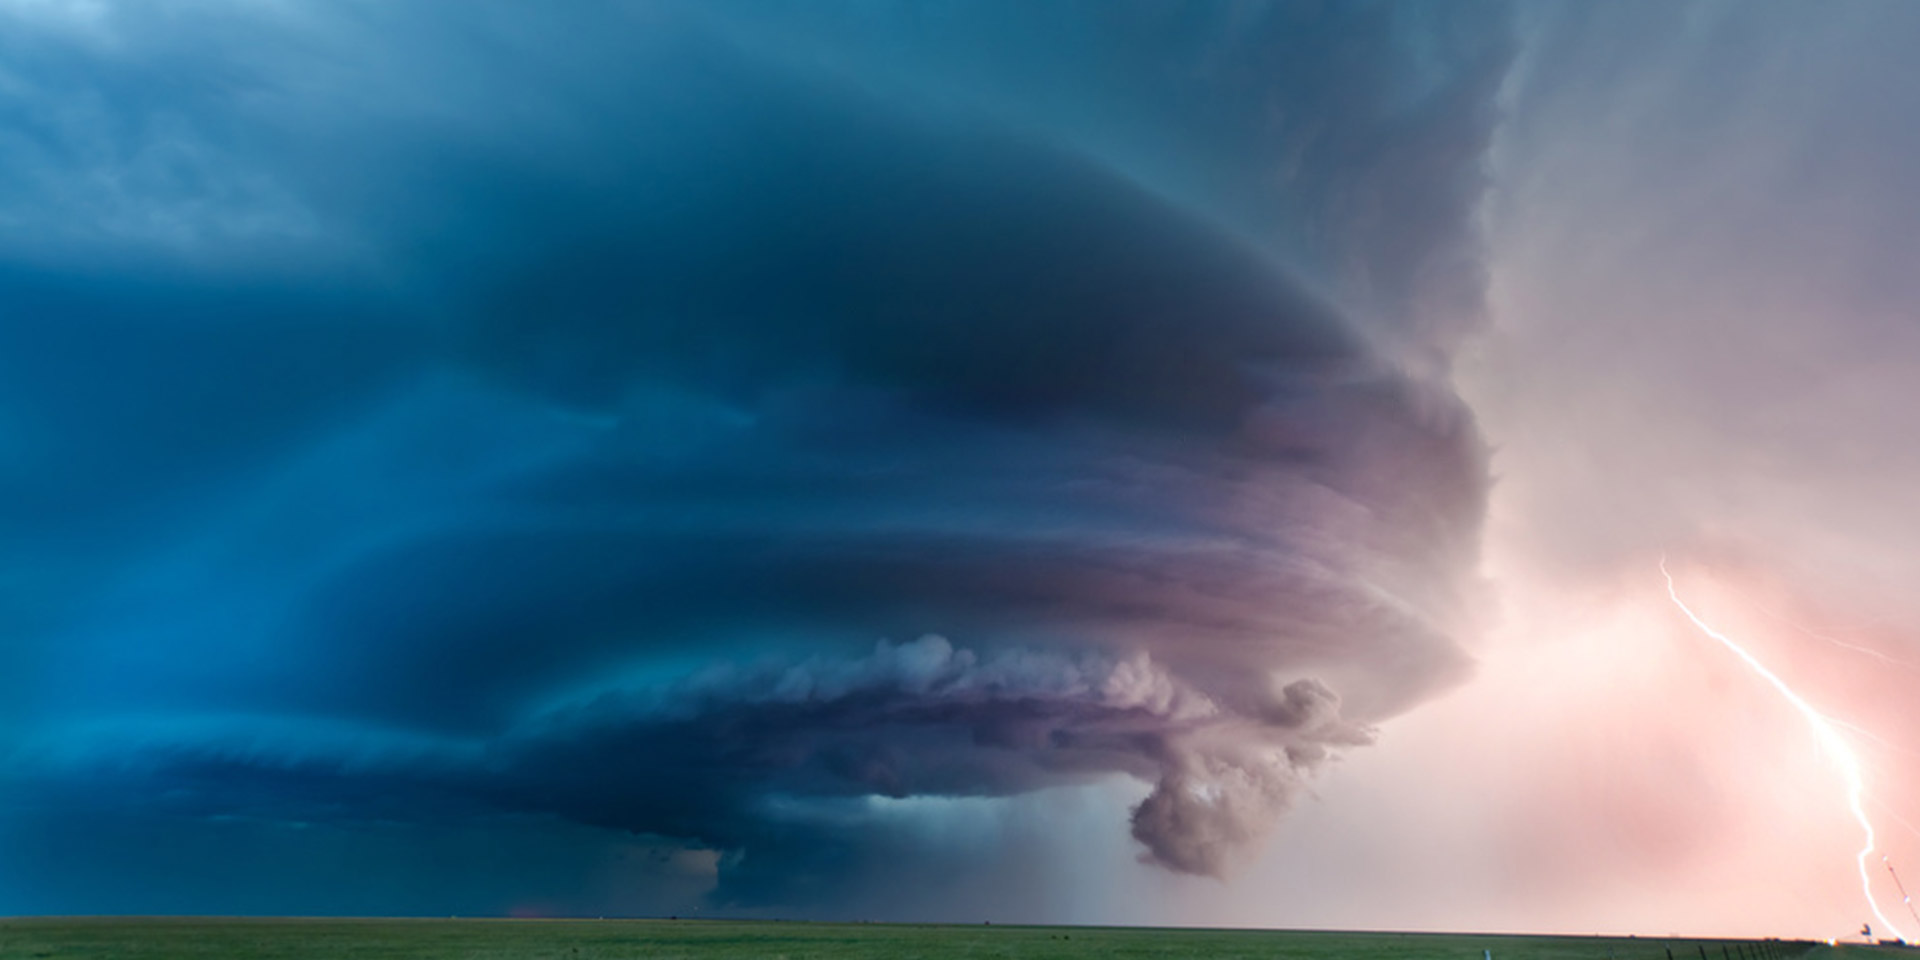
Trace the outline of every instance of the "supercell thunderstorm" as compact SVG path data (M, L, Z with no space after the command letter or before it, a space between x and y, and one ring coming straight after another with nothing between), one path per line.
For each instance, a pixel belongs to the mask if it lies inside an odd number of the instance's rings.
M1063 3L1029 50L1012 6L787 9L721 5L550 15L491 7L457 30L392 12L292 43L273 22L210 6L227 58L182 83L133 92L181 49L157 22L114 49L55 43L28 77L51 100L118 116L114 143L74 144L58 116L24 118L34 142L0 158L41 189L18 197L1 289L20 309L0 326L8 459L15 551L40 559L37 597L0 608L45 697L16 700L4 720L17 796L49 815L375 826L541 816L720 855L720 900L786 903L852 861L869 798L1009 797L1063 785L1134 781L1144 790L1126 825L1144 859L1182 873L1224 875L1253 852L1328 759L1463 677L1487 456L1469 414L1444 383L1445 359L1480 308L1472 209L1504 48L1428 9L1195 8L1175 22L1146 8ZM1136 38L1104 93L1053 66L1087 32ZM87 200L36 158L62 150L121 188ZM562 59L527 39L549 28L607 40ZM996 61L938 39L971 31L995 38ZM113 57L100 89L85 89L73 65ZM1331 31L1366 47L1351 60L1316 39ZM347 76L328 68L345 49L366 61ZM59 478L13 466L66 462Z

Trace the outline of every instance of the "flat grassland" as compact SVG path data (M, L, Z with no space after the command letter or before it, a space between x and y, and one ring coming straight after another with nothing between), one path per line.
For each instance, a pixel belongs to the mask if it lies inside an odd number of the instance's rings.
M275 919L183 918L0 918L0 960L282 960L286 958L351 958L355 960L745 960L988 960L993 957L1044 960L1159 958L1296 960L1306 958L1483 960L1486 950L1497 960L1732 960L1888 960L1919 957L1914 951L1795 942L1401 933L1353 933L1196 929L1049 927L659 920Z

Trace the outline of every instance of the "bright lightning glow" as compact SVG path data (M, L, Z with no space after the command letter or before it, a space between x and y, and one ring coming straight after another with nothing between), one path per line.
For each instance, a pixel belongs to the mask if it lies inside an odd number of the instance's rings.
M1881 928L1903 941L1908 938L1883 913L1873 895L1868 860L1877 848L1875 831L1862 805L1866 791L1860 763L1851 746L1840 732L1836 723L1815 709L1755 657L1733 640L1707 624L1682 601L1663 555L1659 565L1671 600L1701 632L1714 639L1731 651L1767 682L1802 715L1813 732L1817 743L1839 771L1844 785L1848 806L1864 834L1864 843L1856 858L1862 889L1870 909Z

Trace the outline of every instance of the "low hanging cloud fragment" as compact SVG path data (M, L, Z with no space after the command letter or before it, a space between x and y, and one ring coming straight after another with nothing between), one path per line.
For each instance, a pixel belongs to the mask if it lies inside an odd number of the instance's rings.
M1471 150L1388 190L1376 165L1343 186L1329 157L1300 188L1388 196L1445 181L1410 237L1434 237L1428 260L1397 242L1369 269L1357 226L1329 272L1285 256L1311 228L1252 235L1181 187L1156 185L1090 135L1052 135L985 82L967 99L964 58L894 89L879 29L834 70L768 51L766 17L724 6L650 15L629 46L583 28L579 72L534 51L512 52L484 82L527 97L474 111L449 34L406 19L360 39L388 52L419 48L417 86L392 111L436 105L439 123L396 124L347 83L272 130L199 153L271 173L276 205L302 197L334 234L260 262L203 235L189 253L110 242L139 262L213 261L169 285L176 311L143 313L154 270L99 266L0 275L45 308L0 327L7 340L68 323L65 346L5 398L50 452L83 432L96 460L81 488L8 477L36 497L113 511L124 534L79 544L55 521L3 558L53 557L44 603L0 612L31 652L47 701L16 716L14 777L30 802L90 792L98 814L390 825L549 816L714 852L721 901L778 904L859 859L861 804L876 798L996 798L1130 777L1147 789L1129 824L1143 859L1182 873L1225 876L1255 852L1316 770L1463 675L1486 458L1469 414L1444 385L1396 364L1408 341L1445 353L1400 269L1471 288L1471 235L1458 203L1480 176ZM1467 144L1486 134L1486 57L1474 51L1457 85L1423 74L1405 108ZM301 323L301 377L261 384L239 374L279 355L249 336ZM101 360L153 341L152 360L200 381L103 379ZM1389 75L1423 19L1300 27L1365 30ZM1323 102L1312 76L1262 94L1349 124L1370 112ZM324 171L279 150L341 135L365 148ZM341 304L339 344L305 327L313 303ZM193 421L203 441L156 450L141 439ZM192 103L182 116L252 116L242 100ZM58 382L89 384L99 403L55 409ZM1154 32L1102 4L1076 14ZM255 299L227 297L235 278L264 276ZM1341 293L1371 268L1383 282L1365 297ZM582 24L555 13L537 26L566 34ZM229 404L234 391L287 402Z
M1185 872L1221 875L1237 856L1265 834L1308 774L1336 747L1368 743L1369 730L1340 718L1335 695L1314 680L1297 680L1278 690L1262 716L1237 715L1152 662L1144 651L1119 660L1093 654L1072 658L1017 649L983 659L934 635L900 646L882 643L870 657L847 661L819 660L749 672L713 669L643 706L624 696L604 696L561 718L533 741L627 743L636 758L659 756L664 741L699 758L669 767L679 779L698 769L719 780L748 776L759 790L799 797L1004 795L1126 771L1155 781L1154 791L1136 811L1132 831L1154 861ZM727 824L685 823L680 830L718 846L737 840ZM627 822L621 808L607 826L655 828L647 819ZM726 793L717 786L688 791L701 800ZM617 795L619 791L582 790L587 796Z

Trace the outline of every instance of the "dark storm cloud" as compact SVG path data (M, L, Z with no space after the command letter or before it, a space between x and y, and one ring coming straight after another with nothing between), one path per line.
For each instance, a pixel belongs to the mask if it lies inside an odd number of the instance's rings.
M113 795L159 798L139 801L191 816L242 816L269 821L457 821L502 813L557 814L573 822L670 837L720 850L745 850L764 863L768 843L788 858L847 853L862 798L1002 796L1124 772L1163 782L1135 814L1134 833L1162 863L1191 872L1218 873L1264 830L1331 748L1368 743L1368 730L1340 718L1334 694L1312 679L1291 682L1257 712L1235 713L1136 652L1125 659L1012 650L984 659L932 635L900 646L882 642L868 657L714 666L664 688L621 688L542 715L485 742L398 736L371 729L211 724L197 729L124 732L143 741L138 751L108 746L118 769L91 773ZM775 874L733 883L727 893L796 896L775 860Z
M568 822L656 837L666 850L711 852L725 899L783 903L876 867L892 840L862 839L874 798L993 798L1129 775L1152 786L1131 822L1147 858L1179 871L1220 875L1248 853L1331 753L1459 677L1485 463L1471 420L1450 393L1386 358L1447 348L1475 298L1413 306L1417 281L1478 291L1466 203L1476 192L1499 31L1381 7L1195 12L1175 31L1159 7L918 7L1004 40L1024 28L1131 36L1114 62L994 41L1045 95L1027 98L927 28L851 8L644 5L546 14L482 5L453 21L347 7L273 14L201 8L223 68L167 66L183 34L126 10L64 36L49 26L19 82L42 102L0 158L57 186L14 200L0 428L8 515L23 535L1 554L22 598L0 604L33 688L4 713L26 797L96 791L100 815L334 824ZM1137 114L1080 84L1153 63L1187 71ZM1253 79L1262 58L1329 38L1356 46ZM1208 192L1264 181L1295 143L1292 172L1245 211ZM1233 119L1287 118L1223 161ZM1186 102L1208 116L1189 147L1122 148L1181 133ZM127 192L84 206L78 181L118 172ZM22 246L33 224L60 223L60 245ZM144 88L147 71L194 81Z

